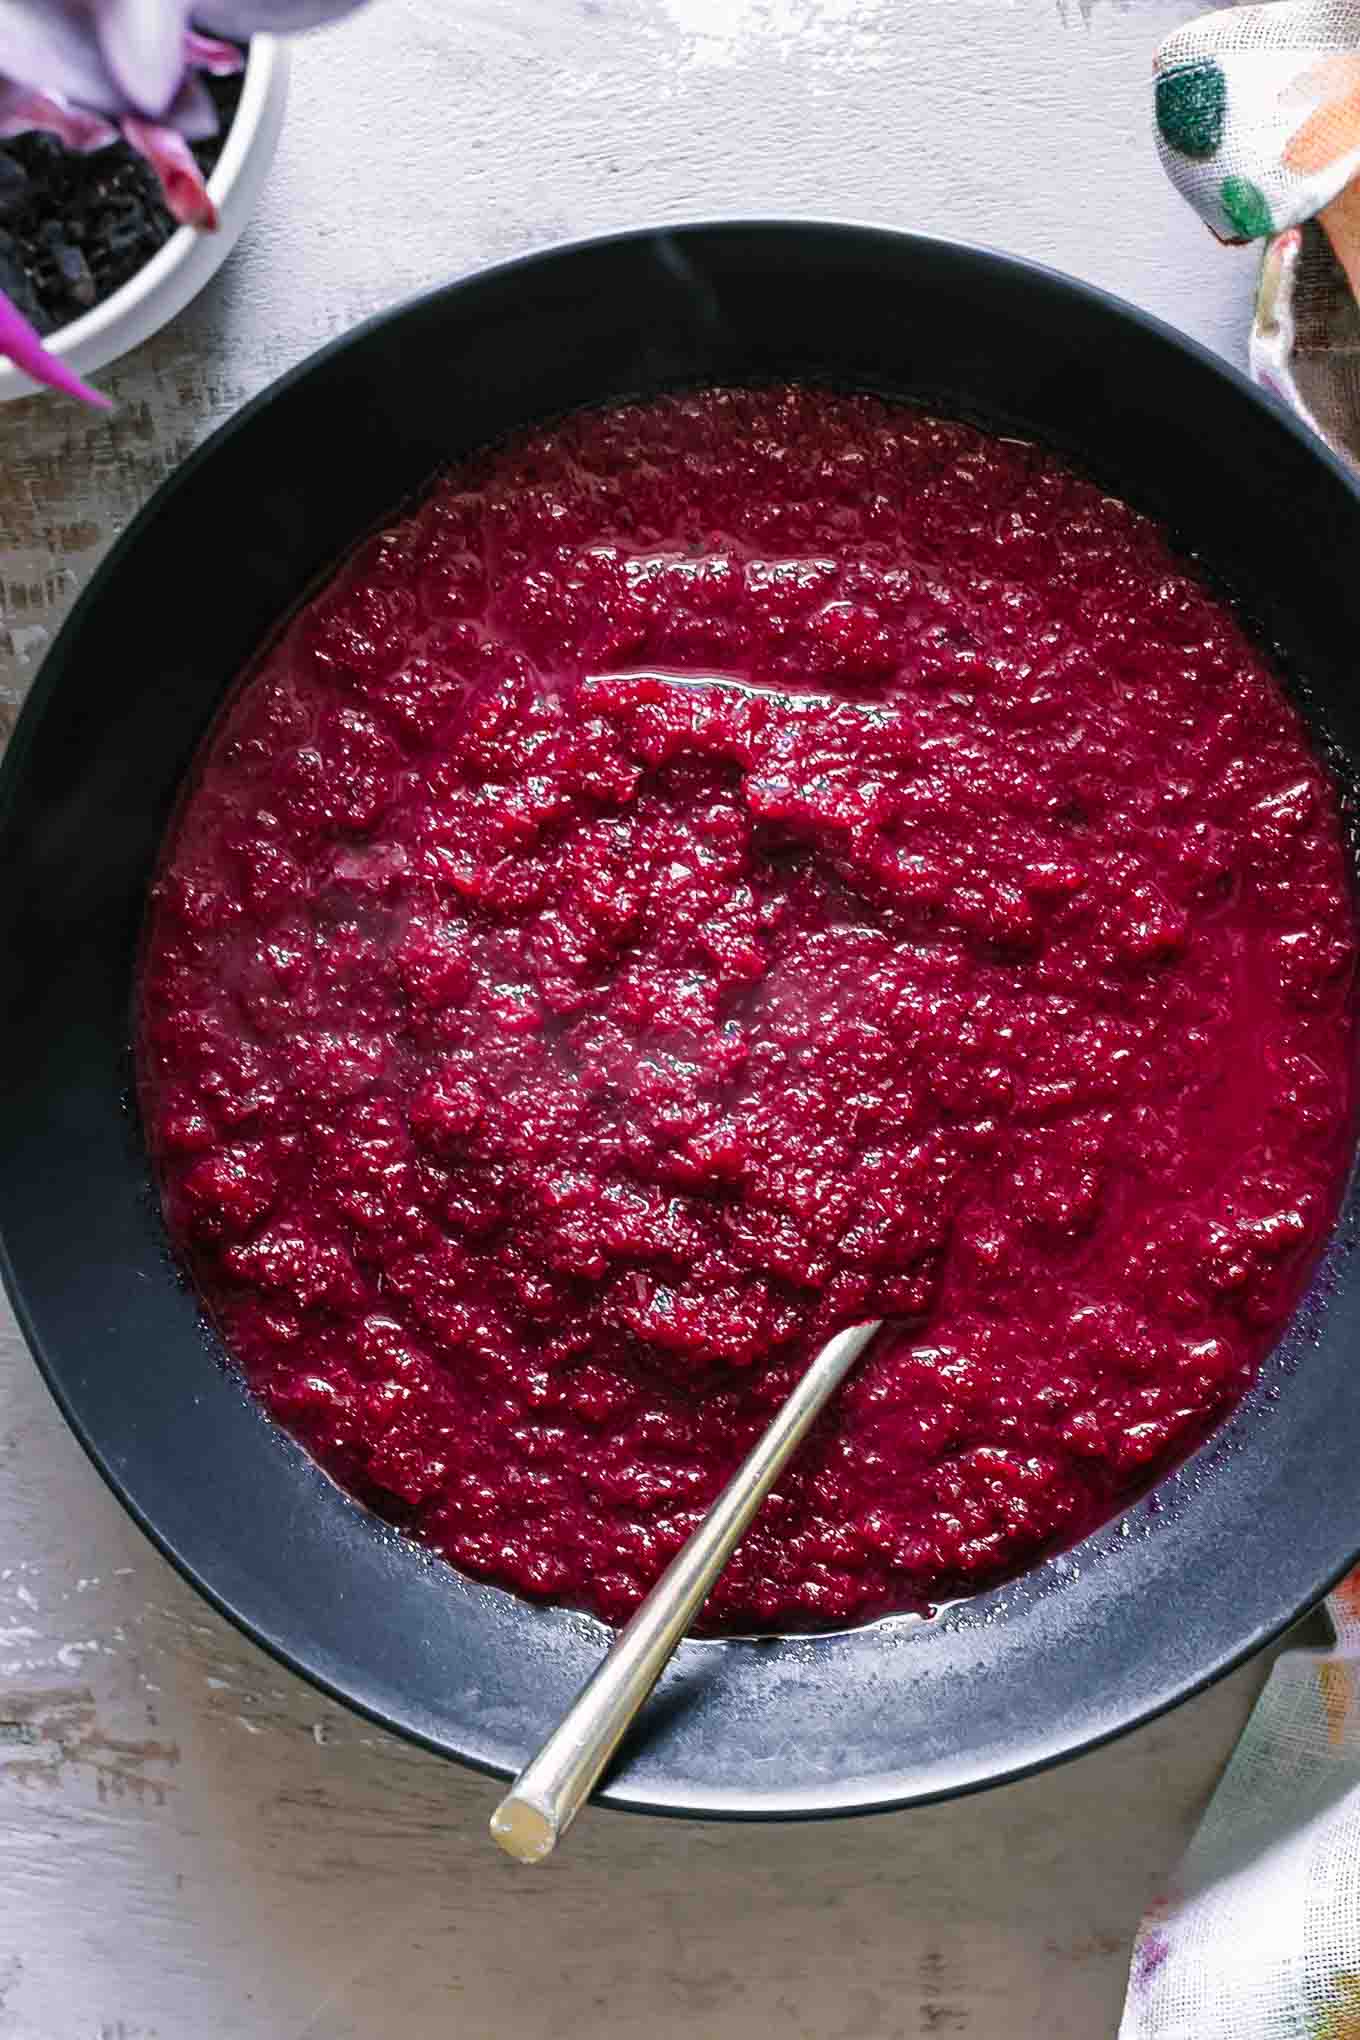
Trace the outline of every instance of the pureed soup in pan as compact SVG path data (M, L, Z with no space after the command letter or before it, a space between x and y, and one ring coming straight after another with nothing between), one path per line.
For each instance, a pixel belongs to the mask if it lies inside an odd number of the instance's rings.
M139 1025L141 1099L171 1234L255 1395L343 1484L476 1577L619 1619L639 1601L830 1331L873 1315L894 1319L765 1506L704 1611L714 1630L822 1628L930 1606L1000 1580L1089 1529L1196 1445L1234 1404L1280 1331L1335 1214L1350 1146L1354 924L1335 794L1267 660L1163 531L1040 449L873 399L789 388L710 392L583 414L466 462L353 557L267 653L210 736L164 852L148 922Z

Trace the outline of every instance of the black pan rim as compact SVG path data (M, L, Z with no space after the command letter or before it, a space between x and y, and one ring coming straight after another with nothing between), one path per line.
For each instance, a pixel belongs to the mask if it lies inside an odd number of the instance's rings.
M299 382L385 326L475 285L615 244L644 243L658 236L752 234L793 239L808 229L871 245L876 241L945 251L1016 280L1029 276L1073 298L1094 304L1187 356L1226 384L1337 479L1360 510L1360 488L1343 463L1282 404L1206 347L1135 304L1047 265L948 236L919 234L885 224L814 216L747 216L736 213L715 218L671 220L554 242L409 296L325 344L268 386L213 432L157 489L104 557L73 609L62 634L71 633L98 602L150 520L165 510L183 484L258 415ZM1286 1631L1360 1559L1359 1547L1345 1552L1312 1583L1304 1598L1222 1650L1190 1677L1180 1679L1133 1712L1115 1706L1099 1724L1074 1739L1058 1734L1036 1739L1026 1760L932 1790L913 1789L904 1766L897 1791L867 1800L852 1785L816 1793L736 1792L719 1800L672 1782L663 1795L610 1784L597 1798L617 1810L678 1817L756 1821L845 1817L927 1804L1018 1780L1100 1746L1156 1718L1218 1681ZM309 1666L304 1655L220 1593L136 1502L71 1399L30 1314L7 1239L0 1235L0 1271L21 1329L58 1408L108 1488L180 1575L243 1634L309 1683L375 1724L439 1755L451 1756L485 1775L506 1777L510 1767L421 1731ZM7 824L35 732L61 676L50 657L28 693L0 768L0 829Z

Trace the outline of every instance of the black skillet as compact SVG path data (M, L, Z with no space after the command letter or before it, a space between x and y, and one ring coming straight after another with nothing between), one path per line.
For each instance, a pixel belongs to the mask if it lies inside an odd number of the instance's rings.
M167 482L101 567L42 668L0 777L0 1063L8 1086L0 1129L0 1214L9 1284L33 1349L66 1416L114 1490L182 1572L250 1635L321 1686L387 1725L488 1771L515 1770L561 1711L602 1647L593 1624L471 1584L384 1531L257 1413L218 1358L168 1257L128 1086L133 955L148 875L177 785L226 687L262 639L328 563L458 451L583 403L687 383L813 375L914 398L1058 444L1177 529L1274 641L1341 767L1360 757L1360 496L1337 464L1268 398L1170 329L1079 283L994 253L859 227L775 222L640 232L536 255L435 291L332 344L245 409ZM818 1639L683 1646L606 1796L620 1807L740 1817L820 1815L910 1803L979 1787L1075 1753L1181 1700L1263 1643L1311 1603L1360 1552L1360 1279L1352 1195L1333 1245L1289 1336L1230 1425L1116 1528L926 1626L899 1622Z

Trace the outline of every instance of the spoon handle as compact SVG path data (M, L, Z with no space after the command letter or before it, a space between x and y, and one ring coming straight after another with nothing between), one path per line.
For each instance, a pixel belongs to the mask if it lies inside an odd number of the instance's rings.
M622 1631L538 1753L528 1762L490 1819L491 1835L508 1854L527 1862L542 1860L555 1847L584 1803L765 1498L823 1407L879 1330L881 1320L839 1331L818 1353L765 1432Z

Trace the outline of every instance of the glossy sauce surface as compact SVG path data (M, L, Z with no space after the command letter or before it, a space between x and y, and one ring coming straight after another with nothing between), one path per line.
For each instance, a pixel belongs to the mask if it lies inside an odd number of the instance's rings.
M468 463L355 555L267 654L211 737L167 846L149 917L139 1034L142 1102L172 1234L253 1390L344 1484L469 1573L619 1619L638 1601L829 1330L866 1315L896 1318L765 1507L706 1610L713 1628L834 1626L971 1592L1085 1531L1196 1444L1235 1402L1281 1328L1334 1214L1349 1152L1354 926L1334 793L1264 657L1158 529L1042 451L865 398L795 390L709 393L581 416Z

